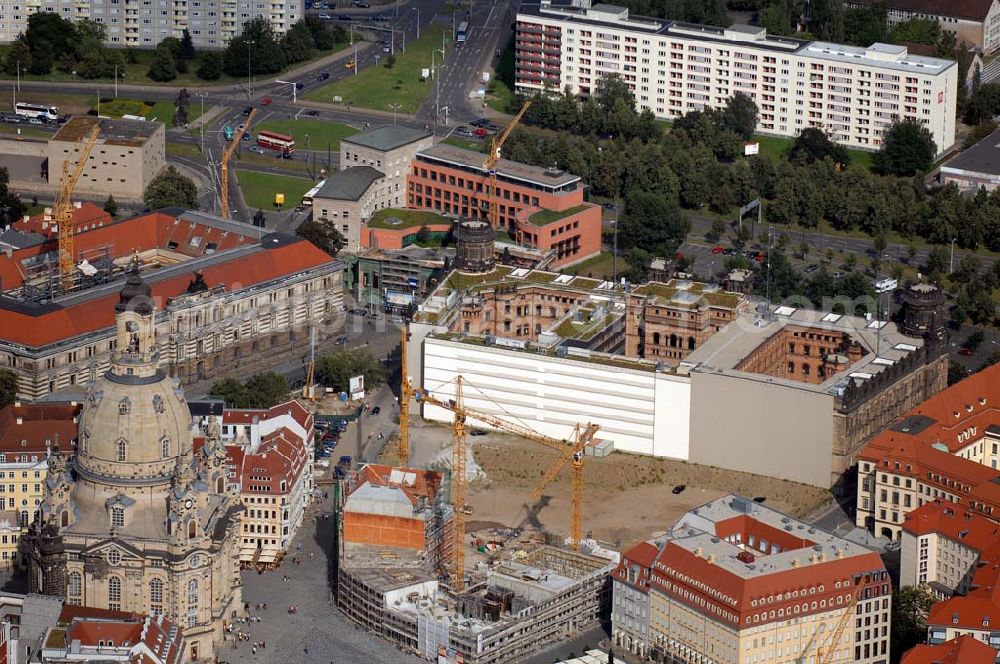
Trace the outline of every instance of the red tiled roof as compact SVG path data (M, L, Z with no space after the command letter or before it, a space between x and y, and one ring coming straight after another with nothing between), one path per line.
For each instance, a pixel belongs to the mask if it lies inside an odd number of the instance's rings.
M288 493L304 471L308 462L308 445L312 441L304 441L287 428L283 427L262 438L260 445L255 453L247 453L244 449L241 463L236 467L242 493L259 493L277 495ZM286 483L285 490L281 489L282 480ZM227 451L235 446L227 446ZM234 466L237 459L233 456Z
M77 418L81 406L65 404L11 404L0 410L0 453L13 453L44 454L50 446L60 445L63 451L69 450L77 434Z
M6 341L33 347L39 347L112 326L114 321L114 308L120 296L115 293L36 316L0 308L0 333ZM307 241L303 240L263 250L252 256L208 266L201 271L209 288L222 285L229 289L244 288L306 270L333 261L331 257ZM151 282L152 293L158 302L165 302L185 292L192 278L193 274L184 274L164 280Z
M224 409L223 414L223 425L253 424L285 414L289 415L307 431L312 427L312 413L299 401L293 399L267 409Z
M132 648L132 664L179 664L183 661L182 636L179 628L162 616L149 617L142 614L69 605L65 605L58 620L60 625L66 625L66 644L77 641L84 646L95 647L110 641L114 647Z
M396 467L390 465L369 463L361 467L359 481L351 487L351 493L365 484L371 484L379 486L394 486L402 490L412 504L416 504L419 498L424 497L429 504L434 501L443 481L443 475L438 472L423 469ZM408 476L412 474L412 482L391 482L391 476L394 471Z
M994 664L998 652L986 644L968 635L963 635L936 645L921 644L916 646L903 654L900 664Z
M72 214L75 226L79 232L90 230L87 226L109 224L113 222L113 218L99 206L90 202L81 202L78 207L74 207ZM22 232L40 234L50 238L55 238L58 226L53 220L52 214L41 213L13 223L13 228Z
M951 501L931 501L907 513L902 526L903 530L917 537L933 533L961 544L981 554L1000 541L1000 524L980 514L971 511Z

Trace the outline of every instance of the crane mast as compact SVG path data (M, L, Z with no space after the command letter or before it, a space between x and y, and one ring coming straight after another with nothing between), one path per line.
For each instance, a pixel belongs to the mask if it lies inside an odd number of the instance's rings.
M497 187L497 178L496 167L500 158L500 150L531 104L531 101L525 101L521 108L501 134L493 136L491 140L490 152L484 164L489 176L487 197L488 203L488 218L491 228L496 229L499 224L499 204L496 197Z
M58 242L60 285L64 292L70 290L73 285L76 256L75 247L75 238L76 232L71 198L77 183L82 174L90 154L100 134L100 119L96 119L95 123L87 137L78 159L71 172L69 168L69 158L63 162L63 171L56 200L53 206L54 217L58 225Z
M230 143L225 149L221 159L220 190L220 216L229 219L229 162L233 154L240 144L242 139L242 132L237 132ZM256 108L250 110L245 123L244 132L248 130L252 121L256 114Z

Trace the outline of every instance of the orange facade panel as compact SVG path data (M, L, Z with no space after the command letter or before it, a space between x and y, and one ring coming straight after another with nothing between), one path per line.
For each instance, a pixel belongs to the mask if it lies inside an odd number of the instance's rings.
M345 542L372 545L424 550L424 521L416 519L351 512L345 512L343 519L343 534Z

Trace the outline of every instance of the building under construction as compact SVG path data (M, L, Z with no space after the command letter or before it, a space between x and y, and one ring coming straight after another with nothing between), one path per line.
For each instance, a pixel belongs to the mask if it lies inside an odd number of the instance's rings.
M571 636L593 625L610 611L610 574L616 563L609 559L545 545L529 552L518 550L499 560L481 564L472 571L465 591L454 595L420 553L412 550L345 543L341 549L338 578L338 607L352 620L400 648L431 661L472 664L507 664L538 653L541 648Z

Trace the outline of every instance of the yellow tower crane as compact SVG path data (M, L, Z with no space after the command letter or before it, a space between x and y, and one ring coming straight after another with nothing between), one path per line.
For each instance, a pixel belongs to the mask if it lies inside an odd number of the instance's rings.
M409 338L408 326L404 324L401 328L401 372L399 402L399 414L400 428L398 457L400 465L406 467L409 462L410 437L409 432L409 414L410 402L414 397L414 391L408 377L407 356L407 342Z
M484 166L489 175L489 180L487 196L488 204L488 219L491 227L495 229L499 226L499 204L497 198L497 174L496 169L500 156L500 150L531 104L531 101L525 101L516 115L502 132L492 137L490 151L485 161Z
M466 408L463 402L463 378L458 376L455 383L455 399L444 400L433 396L426 392L410 389L419 402L440 407L453 413L454 452L452 466L452 502L454 510L451 580L453 590L460 591L464 585L464 557L466 476L466 423L468 419L474 419L494 428L530 439L562 453L556 461L546 472L532 495L532 500L537 500L548 483L555 478L568 461L572 465L572 500L570 538L572 549L577 550L582 537L583 470L586 446L592 442L599 427L589 423L582 427L577 425L570 440L558 439L543 435L526 426L514 423L493 415ZM401 431L408 428L408 421L400 417Z
M861 582L862 577L855 577L855 584L857 587L853 593L851 599L838 622L825 649L820 648L818 660L819 664L832 664L836 653L837 648L847 625L855 616L855 608L863 592L863 586Z
M86 138L78 159L72 171L70 171L70 159L63 161L63 170L56 200L53 206L54 218L58 226L58 237L60 284L62 291L68 291L73 287L76 258L75 251L75 236L76 232L71 198L76 185L85 167L90 154L100 134L100 119L95 119L95 123Z
M245 126L243 131L234 132L233 139L224 151L221 160L220 189L220 216L227 219L229 218L229 193L228 164L233 154L240 144L242 139L242 134L249 130L252 121L256 113L256 109L251 109L244 124Z

